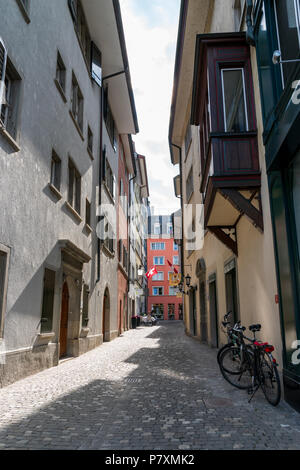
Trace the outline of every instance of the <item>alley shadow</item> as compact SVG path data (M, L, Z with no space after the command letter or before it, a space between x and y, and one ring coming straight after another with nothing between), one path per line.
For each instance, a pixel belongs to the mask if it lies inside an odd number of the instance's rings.
M192 341L183 334L179 334L176 342L167 325L162 325L145 338L154 340L149 346L141 348L126 359L123 363L134 364L136 368L126 376L116 376L116 380L100 377L95 379L97 368L97 359L92 365L90 382L57 398L21 419L14 417L13 422L7 425L2 421L3 427L0 431L0 449L179 449L181 445L189 445L191 449L201 448L214 449L218 448L217 437L222 443L222 448L231 449L238 440L240 433L248 433L247 448L268 445L269 435L276 430L278 440L289 431L285 428L275 428L277 421L296 425L284 407L279 406L276 410L268 405L259 394L251 404L247 404L247 394L232 388L219 374L215 361L215 355L210 348ZM24 395L25 381L17 399L19 409L28 409ZM300 444L296 442L300 432L300 426L298 433L289 433L290 445L300 448ZM69 377L73 378L74 370L66 368L62 380L67 381ZM267 437L263 432L266 422L270 423ZM232 436L225 440L220 437L222 432ZM103 357L99 357L99 370L103 361ZM249 423L251 423L251 431L249 435ZM98 350L101 355L101 346ZM79 378L81 373L78 368Z

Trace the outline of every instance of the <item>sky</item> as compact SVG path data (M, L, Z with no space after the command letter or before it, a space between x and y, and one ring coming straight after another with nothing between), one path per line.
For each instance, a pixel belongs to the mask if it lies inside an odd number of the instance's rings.
M150 203L155 209L156 214L169 214L179 209L180 205L179 200L174 194L173 179L179 172L179 167L171 164L168 140L168 133L173 82L176 47L178 28L180 0L120 0L127 49L140 131L133 139L136 145L136 151L146 157L150 194Z

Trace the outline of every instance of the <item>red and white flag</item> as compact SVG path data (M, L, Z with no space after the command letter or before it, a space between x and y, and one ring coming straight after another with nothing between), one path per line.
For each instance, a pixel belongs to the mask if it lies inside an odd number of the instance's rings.
M168 259L167 258L167 262L171 268L172 268L174 273L177 274L178 274L178 271Z
M147 279L149 279L153 277L153 276L157 274L157 271L155 267L152 267L146 274Z

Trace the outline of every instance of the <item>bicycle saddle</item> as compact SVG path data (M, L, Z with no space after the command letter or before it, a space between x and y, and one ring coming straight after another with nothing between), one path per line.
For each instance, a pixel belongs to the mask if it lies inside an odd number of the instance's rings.
M259 324L256 324L249 326L249 330L253 332L256 332L261 330L261 325Z

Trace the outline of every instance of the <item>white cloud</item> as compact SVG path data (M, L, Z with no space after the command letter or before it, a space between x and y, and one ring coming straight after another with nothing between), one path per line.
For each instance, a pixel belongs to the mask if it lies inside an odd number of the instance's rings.
M168 132L173 81L174 65L179 13L179 0L172 0L176 8L176 16L169 8L170 4L164 0L153 2L145 2L137 7L136 0L120 0L131 74L139 123L140 133L134 139L138 153L146 155L150 190L150 203L157 209L161 207L170 208L170 212L179 208L179 200L175 198L173 187L173 177L179 172L179 168L171 165L168 141ZM152 9L147 10L147 3Z

